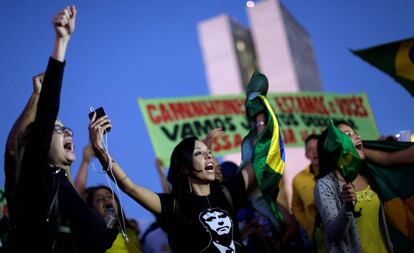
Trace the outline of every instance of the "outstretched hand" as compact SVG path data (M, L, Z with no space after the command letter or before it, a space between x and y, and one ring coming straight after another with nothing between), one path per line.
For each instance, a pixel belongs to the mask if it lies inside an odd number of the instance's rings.
M94 111L94 114L91 119L88 127L89 133L90 142L93 150L95 151L100 150L104 148L102 141L104 131L112 127L111 122L107 115L105 115L97 119L96 118L96 114Z
M52 18L52 23L55 29L57 39L69 39L70 37L73 33L75 29L75 23L76 19L77 11L74 5L65 8Z
M215 128L209 132L207 136L203 141L210 150L212 146L215 139L216 138L220 136L224 135L224 133L221 128Z

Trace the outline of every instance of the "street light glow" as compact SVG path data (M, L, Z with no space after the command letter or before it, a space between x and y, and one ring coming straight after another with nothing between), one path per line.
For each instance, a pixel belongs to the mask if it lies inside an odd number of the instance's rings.
M248 1L247 0L246 5L248 8L253 8L255 5L254 1Z

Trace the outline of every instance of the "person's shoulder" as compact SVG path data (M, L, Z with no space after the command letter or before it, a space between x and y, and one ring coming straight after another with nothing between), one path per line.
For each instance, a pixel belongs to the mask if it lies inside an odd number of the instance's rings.
M171 193L157 193L157 194L159 197L161 202L165 204L170 204L174 202L175 198Z
M298 181L296 180L300 179L310 173L310 166L308 165L307 167L300 171L293 177L293 181Z
M316 179L315 187L329 187L329 188L333 187L337 184L334 173L330 173L320 178L317 181Z
M335 181L335 179L336 177L334 172L331 172L319 179L317 180L324 181Z

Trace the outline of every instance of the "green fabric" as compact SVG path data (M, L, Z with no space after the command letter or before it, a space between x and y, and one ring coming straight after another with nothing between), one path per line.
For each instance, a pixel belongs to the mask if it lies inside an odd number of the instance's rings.
M327 130L327 135L324 147L327 153L333 157L337 160L337 167L341 175L347 183L354 181L357 176L362 165L362 161L350 137L345 134L336 127L334 126L332 120Z
M263 104L258 97L260 95L266 96L268 89L268 80L266 76L257 71L255 71L252 76L248 85L246 88L246 102L245 107L246 111L246 115L249 119L253 120L256 115L265 110L265 108Z
M367 159L367 163L371 173L375 176L376 182L381 190L381 196L384 201L388 201L396 197L401 197L403 200L413 195L414 195L414 165L396 166L383 167ZM392 152L400 150L412 145L410 142L396 142L374 141L363 141L364 148L367 148L389 152Z
M265 96L268 90L268 81L266 76L257 71L252 76L249 84L246 89L246 103L245 101L246 116L249 122L250 129L242 144L242 163L240 167L243 168L251 162L261 194L263 195L259 198L253 195L250 199L255 209L270 220L278 232L284 225L284 219L277 207L276 200L279 189L278 186L282 176L285 156L283 142L280 134L279 125L273 110ZM267 124L262 133L258 136L255 116L261 113L265 113L267 120Z
M394 246L394 252L414 252L414 241L405 235L401 230L412 231L414 226L407 217L409 216L406 211L413 215L414 210L407 207L403 209L399 207L396 210L391 207L387 208L387 204L399 199L401 199L402 203L408 204L407 199L412 198L414 194L414 165L409 165L389 166L387 167L381 166L367 159L367 164L370 172L373 176L376 183L379 189L382 201L384 202L390 236ZM407 142L393 142L371 141L363 141L364 148L367 148L389 152L391 152L400 150L414 144ZM392 220L398 221L402 228L399 228L395 223L394 226ZM401 221L407 222L401 225Z
M261 95L266 96L268 91L268 81L267 77L258 71L255 71L252 75L248 85L246 88L246 94L248 98L250 94L258 92Z
M414 66L414 38L410 38L398 41L365 49L351 51L356 55L375 67L384 72L390 76L397 82L401 84L413 97L414 95L414 80L413 75L408 75L408 77L401 74L399 70L402 69L407 69L411 72ZM405 54L399 56L406 58L402 63L396 59L400 53Z
M273 124L275 124L271 118L269 117L268 123L266 127L258 138L255 146L253 155L252 164L256 177L260 189L264 197L269 204L273 213L277 218L279 220L283 220L283 217L277 207L276 201L279 190L278 186L281 179L282 175L269 166L267 162L269 151L271 148L273 131L274 127ZM284 157L280 157L279 159L284 159ZM284 163L280 166L284 166Z

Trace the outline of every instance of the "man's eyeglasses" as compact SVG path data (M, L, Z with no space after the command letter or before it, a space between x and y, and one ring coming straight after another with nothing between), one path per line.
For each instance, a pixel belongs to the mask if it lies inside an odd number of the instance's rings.
M54 131L58 134L65 134L63 133L67 132L72 136L73 136L73 132L71 128L66 127L58 125L54 125Z

